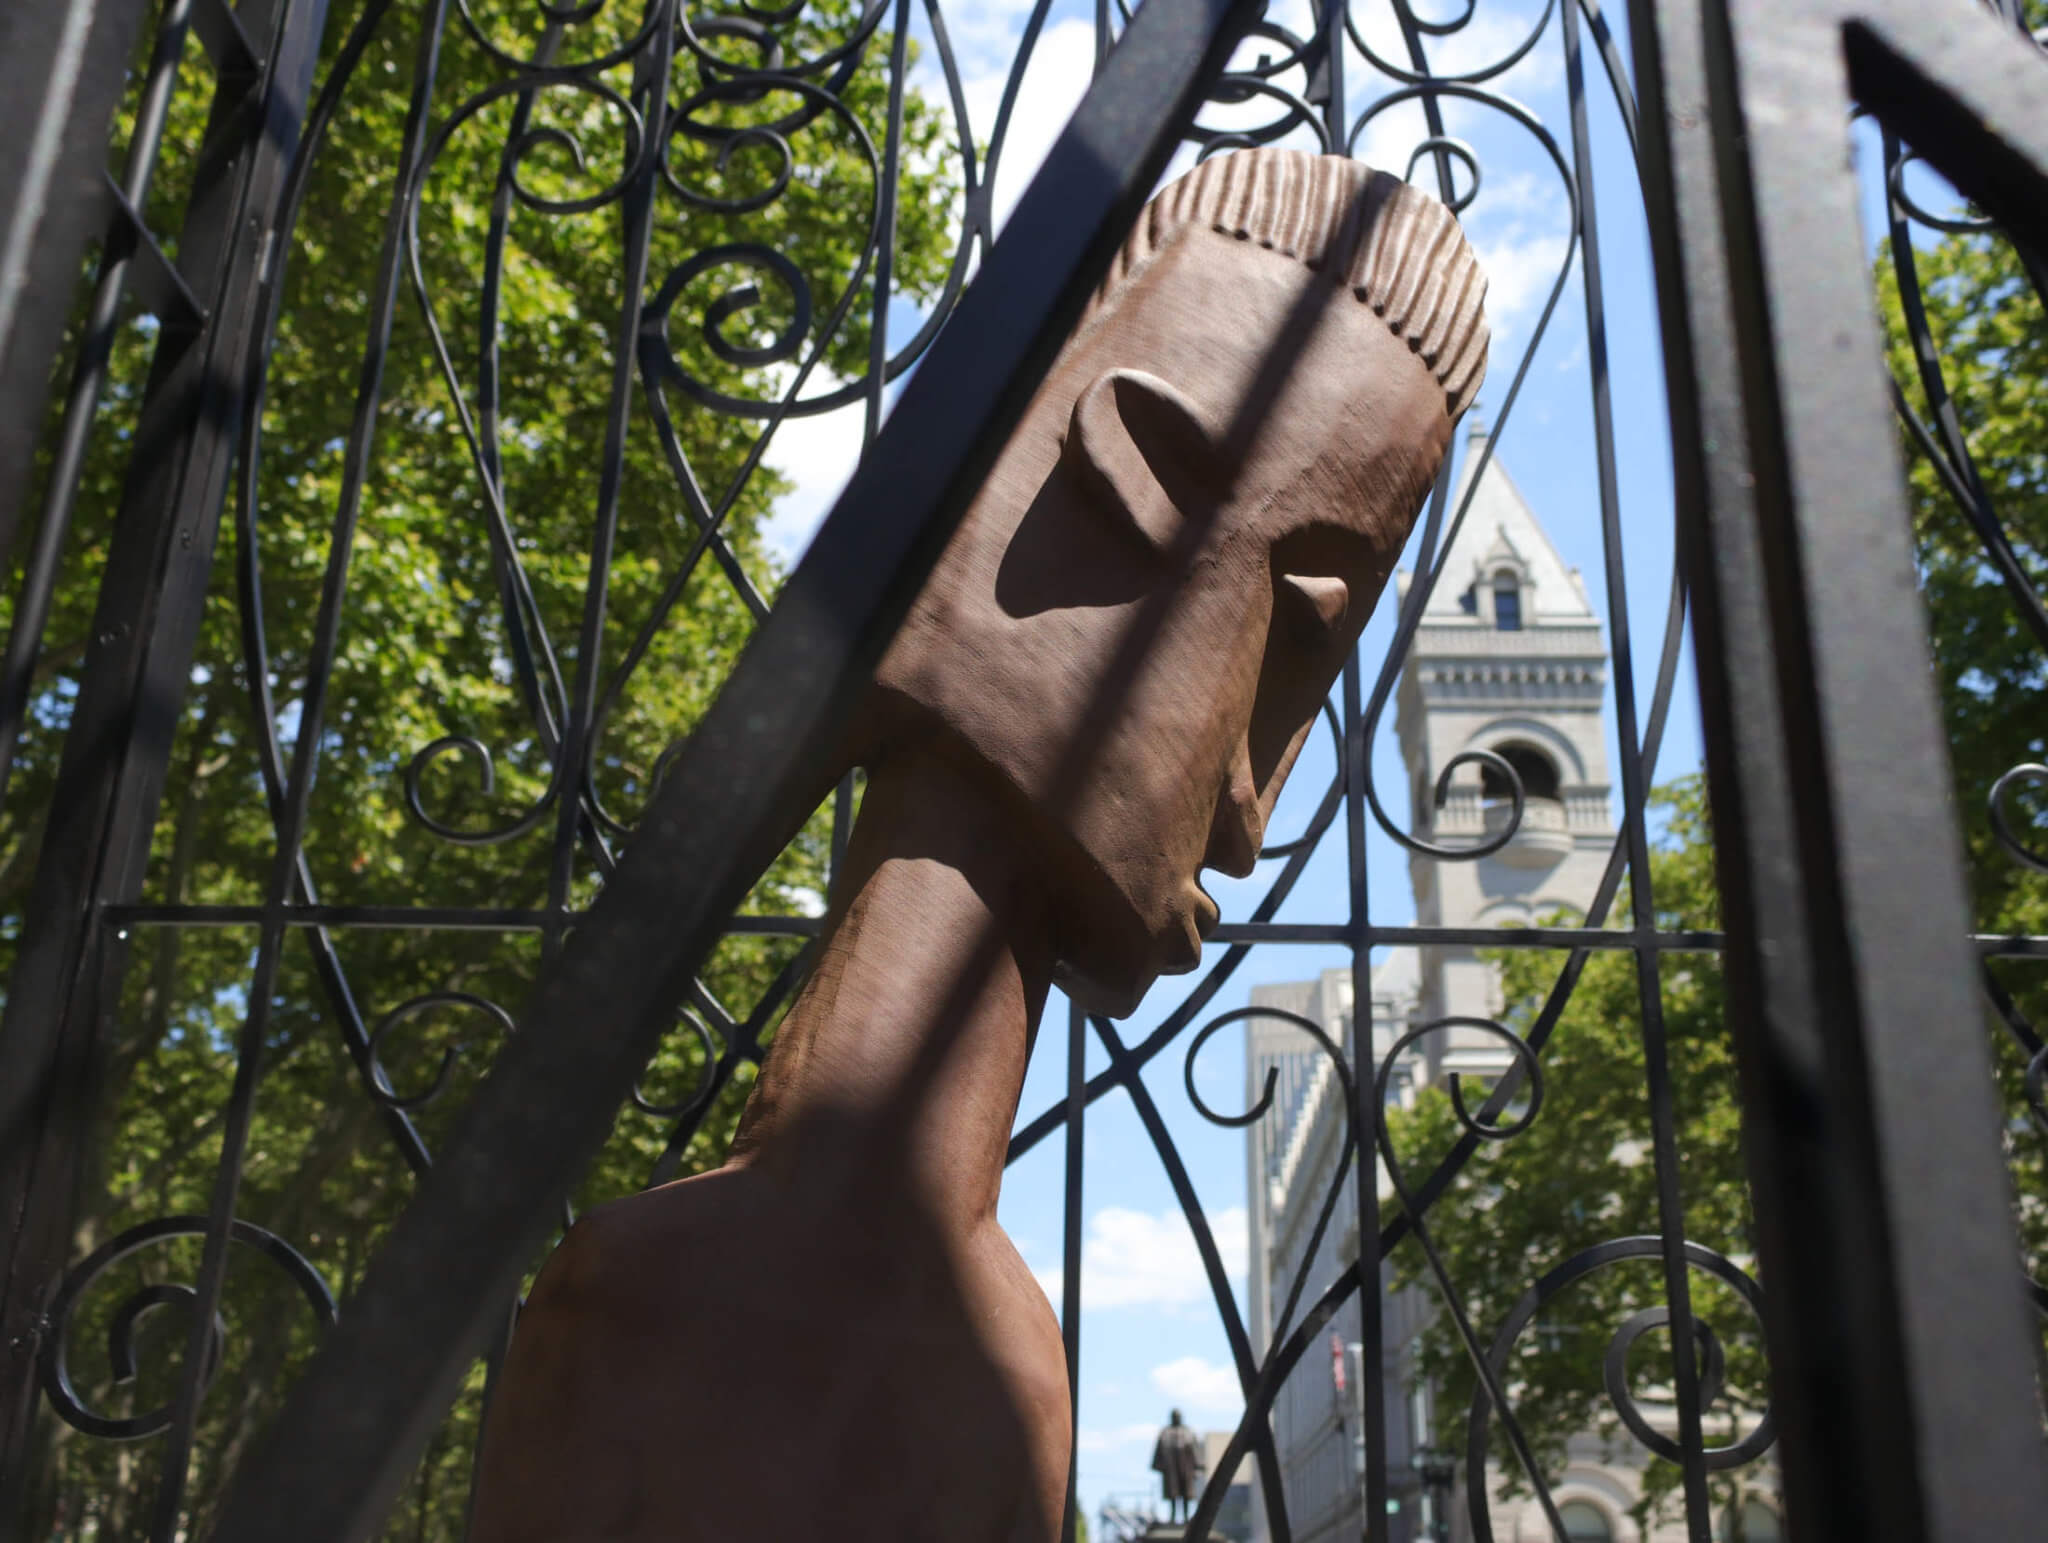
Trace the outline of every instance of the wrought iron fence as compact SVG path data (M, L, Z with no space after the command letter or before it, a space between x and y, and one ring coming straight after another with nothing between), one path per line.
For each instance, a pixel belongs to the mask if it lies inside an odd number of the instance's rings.
M1515 1332L1584 1274L1626 1256L1658 1271L1616 1346L1665 1330L1664 1379L1682 1529L1702 1543L1721 1525L1709 1475L1760 1458L1769 1427L1709 1444L1727 1327L1693 1303L1709 1281L1762 1308L1792 1524L1801 1538L2023 1536L2047 1498L2001 1154L2018 1164L2023 1232L2038 1242L2039 1154L1987 1101L1973 970L2017 1053L2007 1088L2047 1122L2029 968L2048 932L1992 858L2043 870L2024 799L2048 772L1957 753L1978 918L1972 925L1881 385L1847 147L1852 102L1880 120L1894 280L1913 378L1892 389L1930 497L1952 498L1971 542L1919 571L1972 594L1989 572L2022 646L1936 658L1949 693L2037 686L2044 614L2025 447L1992 447L1947 377L1911 227L1980 227L1915 204L1914 152L2004 224L2023 281L2041 288L2048 81L2016 7L1638 2L1625 55L1594 0L1549 4L1499 33L1483 0L1436 19L1402 0L1281 15L1213 0L1093 8L1094 92L994 242L1014 104L1053 7L1031 9L991 122L980 122L939 0L826 0L771 9L176 0L11 21L5 114L24 151L0 258L1 480L16 588L0 698L12 965L0 1054L0 1175L8 1242L0 1331L0 1513L58 1536L353 1536L395 1518L419 1537L460 1532L474 1435L523 1272L569 1205L711 1164L802 967L857 791L814 788L807 772L1127 221L1180 142L1205 155L1285 139L1340 153L1391 145L1457 209L1481 196L1483 123L1551 167L1568 243L1514 357L1496 361L1487 449L1511 445L1539 345L1561 306L1583 312L1587 395L1617 722L1621 831L1582 924L1502 932L1388 924L1367 890L1368 843L1469 863L1511 839L1442 843L1375 784L1371 749L1460 520L1449 467L1426 512L1390 641L1352 659L1329 711L1336 749L1301 834L1265 853L1260 893L1145 1034L1073 1016L1066 1097L1019 1120L1011 1157L1066 1140L1065 1327L1078 1359L1085 1114L1100 1097L1131 1101L1196 1238L1247 1410L1189 1533L1204 1535L1234 1467L1256 1464L1271 1538L1291 1536L1268 1410L1342 1303L1379 1343L1383 1258L1412 1238L1476 1381L1468 1504L1485 1525L1484 1433L1496 1430L1559 1538L1566 1527L1515 1413ZM1381 1112L1388 1073L1333 1042L1361 1172L1391 1176L1353 1186L1366 1263L1295 1287L1269 1344L1256 1344L1145 1068L1197 1055L1251 949L1345 947L1365 996L1375 947L1499 947L1555 960L1554 985L1515 1027L1487 1022L1520 1068L1424 1163L1396 1150ZM1674 577L1654 660L1638 657L1627 561L1647 520L1622 498L1603 258L1640 201L1653 248L1727 930L1730 1015L1756 1182L1755 1232L1689 1216L1665 1003L1671 971L1722 949L1712 924L1659 909L1650 798L1687 640L1687 586ZM1478 1321L1432 1241L1481 1143L1528 1128L1550 1045L1592 958L1632 961L1656 1230L1550 1259L1505 1321ZM874 449L786 583L765 542L778 432L852 404ZM1326 918L1279 914L1313 858L1341 852L1347 904ZM1562 70L1564 121L1549 124L1503 90L1502 76L1539 56ZM1365 1492L1388 1493L1385 1369L1366 1363ZM1596 120L1617 123L1633 178L1606 180ZM60 390L42 378L68 317Z

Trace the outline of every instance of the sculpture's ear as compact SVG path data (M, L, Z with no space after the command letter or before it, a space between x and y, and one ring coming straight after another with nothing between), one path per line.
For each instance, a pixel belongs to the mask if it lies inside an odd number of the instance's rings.
M1092 382L1075 403L1062 455L1105 511L1162 554L1172 548L1188 516L1219 501L1227 490L1228 474L1217 441L1192 402L1167 382L1137 370L1117 369Z

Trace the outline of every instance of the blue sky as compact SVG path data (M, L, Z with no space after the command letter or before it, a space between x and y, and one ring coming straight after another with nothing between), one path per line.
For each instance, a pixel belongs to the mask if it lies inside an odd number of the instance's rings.
M1083 1508L1090 1516L1106 1495L1149 1490L1151 1436L1173 1405L1206 1429L1234 1426L1241 1408L1221 1329L1167 1178L1128 1100L1115 1094L1092 1107L1087 1121L1079 1476ZM1547 154L1525 131L1497 113L1455 101L1448 106L1450 133L1471 143L1483 168L1482 188L1462 218L1488 272L1495 345L1480 410L1498 428L1497 451L1569 564L1581 568L1602 619L1615 616L1603 565L1581 270L1575 262L1555 313L1539 338L1536 323L1567 246L1568 206ZM1644 217L1625 135L1603 72L1589 56L1588 79L1626 568L1625 595L1639 680L1639 711L1647 715L1672 576L1672 497L1669 443ZM999 211L1009 207L1085 86L1092 61L1091 7L1063 0L1050 12L996 181ZM1244 1135L1201 1120L1182 1089L1183 1054L1174 1050L1153 1062L1147 1081L1243 1291ZM787 424L769 458L798 484L778 510L771 534L787 555L798 553L858 456L862 426L852 412ZM1064 1143L1050 1139L1010 1171L1001 1218L1058 1306ZM1028 6L999 0L946 12L977 138L985 140ZM1554 15L1535 50L1490 86L1522 103L1569 149L1561 35ZM1480 0L1470 27L1437 46L1437 69L1459 69L1504 56L1535 22L1540 4ZM1212 1014L1242 1006L1253 983L1304 978L1345 960L1334 948L1262 945L1211 1005ZM1281 913L1281 920L1340 920L1346 914L1341 845L1327 839ZM1381 830L1367 840L1373 918L1394 925L1414 918L1405 855ZM1067 1012L1055 997L1027 1078L1020 1117L1026 1121L1063 1096ZM1665 781L1699 766L1698 726L1689 657L1680 676L1656 776ZM1204 1049L1194 1074L1205 1099L1218 1110L1242 1108L1241 1036L1227 1029ZM1333 772L1328 743L1318 738L1305 755L1274 824L1276 840L1297 831ZM1359 145L1363 158L1400 174L1423 128L1412 106L1378 118ZM1407 813L1389 709L1374 748L1376 776L1394 818ZM1211 884L1227 918L1245 917L1274 876L1270 862L1252 880ZM1162 982L1125 1030L1135 1039L1182 998L1192 978ZM1393 602L1384 598L1362 643L1369 683L1391 637ZM1353 11L1369 42L1387 49L1392 9L1381 0L1357 0ZM1355 113L1389 84L1354 52L1348 93ZM922 21L924 88L936 97L940 80ZM1504 425L1508 384L1527 355L1527 380ZM1272 15L1300 31L1307 5L1280 3ZM1858 133L1866 166L1876 154L1871 137ZM1090 1073L1105 1064L1100 1047L1089 1047ZM1929 206L1949 201L1929 177ZM1625 19L1612 16L1626 58ZM900 306L897 328L915 317Z

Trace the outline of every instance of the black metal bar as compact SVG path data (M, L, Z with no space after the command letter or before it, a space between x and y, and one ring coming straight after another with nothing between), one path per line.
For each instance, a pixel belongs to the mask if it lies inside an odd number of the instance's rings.
M265 1439L240 1470L214 1535L218 1543L353 1540L372 1528L416 1458L511 1286L545 1238L558 1202L595 1149L735 903L824 790L815 784L857 693L1229 53L1260 7L1245 0L1150 0L1045 161L984 268L709 712L675 763L625 857L538 987L522 1025L467 1108L441 1159L371 1265L363 1287ZM611 1010L594 1026L587 1004L600 994Z
M2025 1535L2048 1505L2026 1317L1973 987L1949 774L1914 587L1908 519L1879 360L1846 138L1845 7L1746 0L1634 0L1631 16L1672 415L1681 534L1698 609L1700 685L1729 949L1730 1016L1741 1072L1791 1535L1805 1539L1970 1540ZM1941 24L1960 31L1981 21L1957 5Z
M0 562L11 552L29 482L53 361L62 338L86 244L101 224L100 184L108 131L144 13L144 0L63 0L59 3L15 3L0 9L0 144L8 148L0 158Z
M172 331L195 332L204 322L207 314L175 265L161 249L138 208L120 186L107 177L104 188L110 211L109 255L118 252L120 260L133 262L131 286L138 301Z
M1086 1015L1070 1001L1068 1017L1066 1124L1063 1222L1061 1327L1069 1381L1072 1432L1066 1514L1062 1526L1062 1543L1075 1543L1078 1518L1078 1473L1079 1387L1082 1301L1082 1248L1084 1213L1084 1141L1086 1098Z
M386 929L398 928L539 931L564 918L573 923L586 912L519 908L412 907L396 905L291 904L274 909L258 904L179 905L126 904L107 907L107 924L132 927L181 926L205 927L260 926L278 916L283 925ZM1717 951L1723 945L1723 933L1701 929L1652 933L1646 945L1631 932L1599 928L1535 927L1456 928L1378 925L1374 929L1375 945L1412 944L1458 947L1627 949L1644 945L1677 952ZM1227 944L1275 943L1305 946L1348 943L1354 934L1350 923L1246 922L1219 922L1208 941ZM823 928L819 917L740 914L729 919L728 932L745 935L814 936ZM2048 938L1977 933L1973 938L1982 950L1996 954L2032 954L2048 950Z
M1371 951L1378 936L1371 923L1365 785L1370 754L1360 663L1356 649L1344 664L1341 683L1344 731L1345 846L1350 917L1352 1124L1356 1145L1353 1175L1359 1260L1362 1434L1365 1458L1363 1534L1368 1543L1388 1543L1390 1522L1387 1506L1387 1391L1385 1386L1383 1273L1377 1261L1362 1258L1380 1232L1379 1137L1385 1114L1378 1101L1377 1051L1373 1035Z
M1641 756L1611 395L1593 157L1587 114L1578 10L1569 0L1560 8L1573 148L1597 470L1623 811L1623 839L1627 853L1631 920L1640 944L1634 952L1646 1099L1651 1138L1686 1525L1691 1543L1710 1543L1712 1525L1702 1437L1701 1372L1696 1348L1680 1186L1676 1112L1663 1017L1660 969L1649 942L1657 927L1646 823L1648 787Z
M194 28L202 40L218 74L225 81L248 81L259 75L262 65L261 55L236 13L225 0L191 0Z
M0 1282L0 1516L9 1515L21 1474L44 1301L66 1257L71 1207L91 1130L92 1088L107 1001L123 951L100 928L100 906L132 900L139 890L208 582L215 534L234 452L242 361L255 325L270 219L294 148L316 58L326 0L278 0L242 16L263 28L271 62L254 103L238 88L222 88L180 243L181 265L214 318L197 337L164 336L156 353L95 615L92 634L0 1031L0 1211L6 1274Z

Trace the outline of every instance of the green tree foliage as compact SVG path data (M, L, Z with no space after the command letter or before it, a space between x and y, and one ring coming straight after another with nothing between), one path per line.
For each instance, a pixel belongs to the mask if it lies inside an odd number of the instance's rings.
M1431 1217L1448 1275L1484 1345L1536 1280L1581 1250L1611 1239L1659 1232L1637 966L1625 951L1591 953L1543 1055L1543 1108L1524 1134L1482 1147ZM1992 785L2011 768L2044 760L2041 701L2048 660L1992 566L1967 514L1910 436L1904 436L1921 586L1947 726L1977 925L1985 933L2048 932L2048 877L2016 861L1997 843L1988 812ZM2013 250L1992 236L1958 233L1913 249L1931 337L1970 453L2036 593L2048 592L2048 319ZM1712 955L1665 954L1658 983L1687 1237L1755 1269L1721 966ZM1617 1329L1635 1313L1664 1303L1660 1264L1649 1259L1603 1269L1557 1295L1518 1339L1505 1374L1512 1405L1547 1474L1561 1470L1570 1438L1584 1431L1629 1440L1603 1386L1603 1359ZM1718 927L1710 831L1702 786L1691 778L1658 794L1650 875L1660 928ZM2019 1038L1988 1010L2025 1261L2036 1280L2048 1279L2048 1138L2027 1104ZM1725 1285L1696 1268L1690 1275L1693 1308L1712 1328L1724 1355L1719 1396L1705 1422L1710 1447L1753 1429L1768 1393L1755 1316ZM1437 1088L1392 1120L1404 1170L1417 1181L1461 1133L1446 1093ZM1508 1027L1527 1034L1558 979L1559 959L1538 950L1497 949ZM1890 365L1918 416L1933 422L1888 247L1875 268ZM1477 1378L1449 1320L1440 1317L1426 1340L1425 1361L1458 1418L1470 1406ZM1657 1327L1634 1342L1627 1385L1652 1413L1669 1395L1669 1334ZM2048 1024L2048 975L2031 962L2005 961L1992 974L2031 1024ZM2015 790L2007 809L2021 837L2047 849L2048 774ZM1677 1496L1678 1466L1654 1456L1647 1467L1642 1519L1669 1509ZM1759 1473L1739 1468L1711 1476L1718 1516ZM1496 1416L1489 1442L1511 1481L1520 1479ZM1411 1244L1397 1263L1405 1280L1433 1278ZM1612 916L1630 913L1625 893Z
M516 664L538 618L570 683L585 616L619 341L629 211L615 198L583 211L538 210L499 179L509 140L527 134L516 182L538 200L592 199L623 174L635 131L617 102L574 86L474 100L510 73L454 18L446 28L430 123L446 137L424 180L418 215L420 288L402 287L376 409L304 850L319 900L337 905L518 908L586 904L603 871L587 839L558 891L549 746ZM309 182L270 362L252 520L244 537L225 529L170 770L145 899L178 904L247 905L264 899L276 843L237 587L237 561L258 560L269 680L289 762L346 473L345 463L425 7L393 6L356 71ZM720 526L732 563L708 555L668 594L700 533L656 426L661 414L636 379L624 429L602 646L608 696L592 767L614 852L653 785L662 751L687 733L716 691L781 576L761 526L787 482L768 464L742 483ZM256 947L254 928L140 928L127 947L105 1091L108 1125L81 1202L74 1259L144 1219L207 1211ZM829 110L790 132L787 190L760 201L786 168L769 140L674 135L653 213L648 295L694 255L723 243L754 242L790 260L814 288L809 344L849 299L806 394L866 373L872 300L859 268L880 188L868 147L883 143L890 37L877 33L839 97L853 120ZM291 936L273 997L238 1214L292 1242L345 1298L413 1185L389 1116L364 1094L309 936ZM36 714L0 827L0 910L17 936L154 336L147 323L125 329L78 503L77 545L54 606ZM187 1514L201 1535L230 1471L318 1337L306 1302L276 1268L238 1247L227 1286L221 1368L203 1409ZM366 1025L429 993L464 993L516 1014L543 951L537 934L410 927L336 932L330 940ZM105 1352L116 1309L137 1288L195 1278L196 1240L147 1247L102 1277L74 1314L69 1363L85 1403L115 1416L159 1409L171 1394L187 1326L181 1306L155 1306L135 1322L136 1375L117 1383ZM45 1417L31 1537L133 1537L150 1503L161 1441L93 1441ZM721 294L752 281L760 295L718 325L728 343L759 347L794 325L796 294L770 267L727 261L680 285L664 331L680 372L732 395L774 400L802 361L743 368L716 355L704 319ZM409 1114L428 1148L438 1146L503 1033L490 1009L451 999L395 1022L378 1047L393 1090L408 1096L446 1085ZM944 282L954 238L950 124L910 92L893 279L898 295L929 300ZM483 1378L481 1366L391 1521L390 1538L458 1539ZM659 405L714 508L747 467L759 423L706 410L670 380ZM175 233L205 127L206 70L195 39L151 206L158 230ZM674 1122L629 1107L577 1197L582 1206L646 1183ZM711 997L743 1019L796 951L793 939L729 938L706 972ZM826 826L816 820L758 887L749 908L782 913L813 908L822 889ZM491 532L492 494L464 424L481 437L532 602L524 640L510 626ZM703 1042L679 1028L642 1083L650 1103L679 1104L707 1071ZM851 0L822 0L778 32L785 59L815 58L851 35ZM788 116L808 99L781 90L705 102L696 121L730 129ZM482 37L521 57L545 46L534 6L472 6ZM592 58L637 27L641 8L614 4L559 39L558 61ZM744 1076L717 1101L676 1171L700 1170L721 1156L746 1087ZM444 839L407 808L407 773L417 768L420 807L452 830L520 832L486 844ZM717 83L716 67L680 52L670 101ZM336 4L324 55L329 66L361 7ZM717 34L705 48L752 62L755 43ZM598 77L624 99L635 84L630 63ZM614 672L637 640L645 656L613 691ZM501 268L490 271L493 220L506 224ZM678 193L761 206L727 213Z

